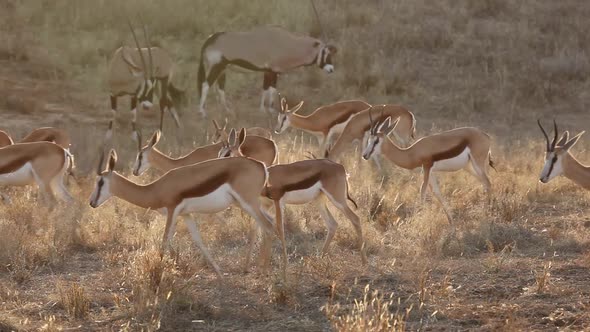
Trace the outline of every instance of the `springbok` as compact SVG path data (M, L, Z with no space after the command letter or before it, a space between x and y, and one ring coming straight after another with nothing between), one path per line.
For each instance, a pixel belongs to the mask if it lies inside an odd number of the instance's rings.
M477 128L469 127L459 128L421 138L407 148L399 148L387 135L393 131L399 120L392 121L392 117L388 117L383 121L374 123L371 127L370 134L366 147L363 152L363 159L368 160L373 154L382 154L394 164L405 169L413 169L421 167L423 172L423 181L421 187L421 199L423 203L428 185L442 206L450 224L454 227L449 209L441 194L434 172L452 172L465 169L475 176L483 185L488 197L488 203L491 199L491 183L487 174L487 165L494 167L491 156L489 135Z
M222 147L219 151L218 156L220 158L232 156L242 156L249 157L264 163L267 167L278 161L278 150L276 144L273 140L258 136L252 135L246 135L246 132L244 128L241 129L237 138L236 135L236 131L232 128L227 141L222 141Z
M63 180L66 173L70 166L71 156L69 152L58 145L48 142L44 142L21 143L11 145L0 148L0 186L23 186L36 183L48 203L54 199L54 193L62 200L68 202L73 201L73 198L64 186ZM9 198L0 192L0 196L4 201L9 201Z
M223 140L224 141L228 139L227 126L228 122L226 117L223 127L219 125L219 123L215 120L212 121L214 125L215 129L215 133L212 141L215 143ZM246 135L253 135L263 137L268 139L272 139L272 134L268 129L260 127L250 127L246 129Z
M144 31L147 47L140 47L137 37L131 24L128 22L137 48L122 46L115 51L108 66L107 79L110 96L111 107L113 118L111 122L115 120L117 113L117 98L124 96L131 96L132 127L135 138L137 134L137 103L139 102L144 110L148 110L152 108L154 88L159 84L160 90L155 92L159 94L160 114L160 131L163 126L163 117L166 110L170 112L177 126L180 127L180 123L176 109L180 108L186 104L185 92L175 87L170 80L173 74L174 63L167 51L159 47L150 47L145 26Z
M133 175L139 176L152 167L162 172L167 172L175 168L186 166L212 159L218 158L219 153L227 142L223 141L197 148L190 153L180 158L172 158L164 154L155 147L161 137L161 131L156 131L152 136L146 146L141 147L141 136L138 142L138 152L133 169ZM267 155L276 155L276 146L268 147L272 152L259 151L260 147L258 140L253 136L249 136L242 145L247 157L253 157L262 155L264 160L270 159L270 157L266 158Z
M284 98L281 98L281 106L279 111L275 133L278 134L283 133L289 126L308 132L316 137L321 150L324 151L326 146L331 144L333 138L341 134L344 128L352 116L364 110L368 109L371 105L363 101L358 100L342 101L317 108L314 112L307 116L303 116L296 113L303 105L303 101L298 104L294 108L290 109Z
M327 147L323 155L328 159L338 161L342 152L352 144L356 142L361 142L361 146L365 146L368 132L371 128L372 115L374 111L378 112L377 121L384 121L387 117L398 118L399 120L394 132L395 137L404 147L415 138L415 127L416 121L413 113L401 106L395 105L376 105L362 111L352 116L333 145ZM377 156L371 158L380 170L382 168L379 160Z
M97 175L96 185L90 197L90 206L94 208L99 207L111 197L115 196L137 206L157 210L168 217L162 242L162 253L168 249L175 231L177 217L186 216L192 213L211 214L224 210L231 205L236 205L255 219L267 239L274 233L274 227L269 216L260 209L260 194L266 185L268 174L263 164L252 159L240 157L211 160L171 170L158 179L146 185L137 185L115 171L117 157L115 151L111 149L106 170L101 170L103 158L101 154ZM185 218L184 220L195 243L220 278L222 275L218 266L213 260L203 242L196 222ZM246 260L246 266L250 263L251 245ZM255 240L251 236L251 244Z
M272 107L278 79L278 75L292 69L304 66L317 65L329 74L335 70L332 61L332 56L338 51L335 47L315 38L290 32L281 27L275 26L261 26L245 32L217 32L208 37L201 48L201 56L198 73L198 86L200 98L200 106L199 110L202 116L207 117L204 107L209 89L216 81L221 102L226 111L231 112L225 98L225 70L228 65L232 65L254 71L264 72L263 90L260 108L264 113L267 94L269 103L268 111L273 112Z
M569 132L565 131L558 142L558 130L556 122L554 120L554 136L551 142L545 130L542 126L539 119L538 124L546 140L546 144L545 163L540 176L541 183L547 183L558 175L563 175L585 189L590 190L590 166L586 166L582 164L569 152L570 148L574 146L585 131L581 132L569 140Z
M321 252L326 254L337 229L338 225L327 206L328 200L350 220L357 234L358 246L361 253L362 263L366 263L362 230L359 217L348 207L347 200L351 201L357 208L356 202L349 197L347 175L343 166L326 159L312 159L286 164L275 165L268 168L269 175L268 186L262 194L274 202L278 201L281 211L280 215L284 216L284 208L286 204L300 205L315 202L327 227L327 235ZM276 220L280 238L284 238L284 219L277 216ZM267 208L271 205L272 201L262 201Z
M51 127L41 127L35 129L19 141L17 143L46 142L52 142L60 146L68 152L69 163L68 174L75 178L73 173L74 163L74 156L70 153L71 143L70 138L66 131L62 129ZM5 131L0 131L0 147L14 144L12 139Z

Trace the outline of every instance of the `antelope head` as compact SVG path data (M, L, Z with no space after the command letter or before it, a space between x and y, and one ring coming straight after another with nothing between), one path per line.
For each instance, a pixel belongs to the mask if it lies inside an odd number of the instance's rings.
M146 146L142 147L141 138L138 141L138 151L135 162L133 168L133 175L138 176L142 174L150 168L149 156L152 151L154 147L159 141L161 137L161 133L160 130L156 130L150 139Z
M103 204L105 202L112 196L111 187L111 181L114 168L116 164L117 159L117 155L115 150L111 149L110 151L106 170L102 168L102 166L104 159L104 149L102 149L101 152L98 165L96 172L97 176L97 180L93 191L90 197L89 203L91 207L96 208Z
M363 152L363 159L368 160L376 153L378 154L381 153L381 147L383 142L387 137L395 128L399 120L399 117L394 121L392 121L391 117L387 117L385 120L380 123L378 122L374 122L372 116L372 106L369 110L369 116L371 127L369 133L369 137L367 141L367 145Z
M278 114L277 125L274 132L277 134L284 132L290 125L290 119L289 115L293 114L299 110L303 106L304 101L302 101L293 108L289 109L286 99L281 97L281 107Z
M561 175L563 172L563 167L562 163L564 155L566 155L571 147L575 145L584 132L580 133L569 140L569 132L566 130L558 141L558 129L555 120L553 122L553 126L554 134L552 140L549 139L549 136L541 124L540 119L537 122L545 138L546 142L545 163L540 176L540 181L543 183L547 183L555 177Z

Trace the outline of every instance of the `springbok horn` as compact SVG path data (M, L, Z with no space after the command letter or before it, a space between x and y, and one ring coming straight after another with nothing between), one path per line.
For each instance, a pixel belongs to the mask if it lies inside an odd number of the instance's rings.
M551 144L550 144L548 135L545 130L541 124L540 120L539 118L537 122L546 140L546 147L547 151L551 151Z
M558 130L557 125L555 119L553 120L554 128L554 136L553 140L551 144L551 149L553 150L555 147L557 143L558 135Z

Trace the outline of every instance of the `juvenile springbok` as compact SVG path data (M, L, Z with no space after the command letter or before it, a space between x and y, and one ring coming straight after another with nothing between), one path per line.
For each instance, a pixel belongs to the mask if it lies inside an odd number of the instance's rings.
M281 98L281 107L278 116L275 132L277 134L283 133L288 127L300 129L315 136L317 139L321 151L325 151L325 146L331 144L333 138L341 134L346 125L352 116L364 110L368 109L371 105L363 101L358 100L342 101L317 108L314 112L307 116L303 116L296 113L303 105L303 101L298 104L294 108L290 109L284 98Z
M268 111L271 112L279 74L289 71L298 67L316 65L329 73L333 73L332 55L337 52L336 47L327 44L323 41L309 36L293 33L277 26L261 26L245 32L218 32L210 35L201 47L201 55L198 72L198 86L200 98L200 106L199 110L202 116L207 117L204 107L209 89L216 81L217 83L220 100L226 111L232 112L227 105L225 97L225 70L227 66L232 65L253 71L264 72L263 92L260 107L261 111L265 112L267 95L269 103Z
M222 142L222 147L219 151L218 156L219 158L233 156L242 156L249 157L264 163L267 167L278 161L278 150L274 141L263 137L252 135L246 135L246 132L244 128L241 129L237 138L236 135L236 131L232 128L227 141Z
M272 201L262 201L268 209L272 203L278 201L280 208L280 216L284 216L284 208L286 204L300 205L315 202L327 227L327 235L322 250L325 255L328 251L330 244L335 234L338 225L327 206L328 200L348 218L357 233L358 246L361 253L362 264L366 264L366 258L361 226L359 217L348 207L347 200L351 201L357 208L356 202L349 196L347 176L344 166L325 159L312 159L286 164L275 165L268 168L269 175L268 186L262 194ZM280 238L284 239L284 219L277 216L276 220Z
M428 185L443 207L449 222L453 226L451 213L441 194L434 172L451 172L466 169L478 179L483 185L489 201L491 200L491 185L487 173L487 165L494 167L491 156L489 135L477 128L469 127L459 128L421 138L407 148L399 148L387 135L392 132L399 120L392 121L391 116L383 121L372 124L368 141L362 157L367 161L373 154L382 154L394 164L405 169L413 169L421 167L423 172L423 179L421 187L421 201L424 201Z
M394 119L399 118L398 123L394 131L395 137L404 147L414 139L415 131L415 119L414 114L402 106L394 105L376 105L362 111L352 116L333 145L327 147L324 153L325 157L332 160L339 161L340 156L346 148L356 142L361 143L361 146L366 146L367 134L371 128L371 124L373 114L377 113L376 121L382 121L389 117ZM381 165L377 156L371 158L380 170Z
M167 172L172 169L190 165L212 159L218 158L220 150L222 150L228 142L222 141L197 148L188 154L179 158L171 158L155 148L161 137L161 133L158 129L152 136L147 144L143 148L141 145L141 136L138 141L138 152L133 169L133 175L139 176L152 167L162 172ZM262 151L260 151L260 145L257 139L253 136L249 136L242 145L245 152L245 156L254 158L261 155L267 161L272 157L265 157L276 153L276 146L262 147ZM271 152L266 152L265 148L271 149Z
M554 120L554 136L551 142L545 130L538 119L538 124L546 140L546 144L545 163L540 176L541 183L547 183L557 176L562 175L571 180L586 190L590 190L590 166L586 166L580 163L569 151L586 131L581 132L569 140L569 132L565 131L558 142L558 130L556 122Z
M68 202L73 201L73 198L64 186L63 180L66 173L69 168L71 158L69 152L56 144L48 142L34 142L30 143L20 143L7 146L0 148L0 186L23 186L36 183L48 203L54 199L54 193L62 200ZM7 196L0 193L0 197L5 201L9 201Z
M227 117L223 126L218 125L220 124L215 120L212 121L214 125L215 129L215 133L212 141L215 143L221 141L226 141L229 136L226 128L228 124ZM251 135L263 137L268 139L272 139L272 135L269 129L259 127L250 127L246 129L246 134Z
M111 109L113 113L112 123L115 119L117 112L117 98L124 96L131 96L132 127L134 136L138 134L136 125L137 119L137 107L138 101L144 110L152 109L153 96L155 87L159 84L160 90L156 92L159 98L160 108L160 130L162 129L164 112L168 110L171 114L177 127L181 127L176 109L186 105L185 92L175 87L170 81L173 75L174 63L167 51L159 47L151 47L145 26L144 27L144 36L147 43L146 47L140 47L137 37L132 26L128 20L128 24L137 47L122 46L115 51L108 66L107 79L110 96Z
M106 170L101 170L103 157L101 156L97 173L97 181L93 192L90 197L90 206L94 208L99 207L112 196L117 197L140 207L156 210L167 216L166 225L162 242L162 252L167 250L175 231L177 217L181 216L185 217L192 213L210 214L220 212L232 205L237 205L249 215L253 217L267 239L275 232L270 217L261 210L260 195L266 185L268 174L264 165L260 162L244 157L216 159L171 170L158 179L146 185L135 184L115 171L117 157L115 151L111 149ZM220 278L222 275L219 268L210 255L202 240L197 222L186 218L184 220L195 243ZM247 266L251 253L250 249L245 260Z

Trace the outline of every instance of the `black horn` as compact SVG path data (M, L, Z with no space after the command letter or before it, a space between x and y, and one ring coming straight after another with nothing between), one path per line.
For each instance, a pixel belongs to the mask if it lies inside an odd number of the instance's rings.
M310 0L316 17L320 30L322 34L323 42L326 43L327 43L327 37L324 29L323 28L318 12L316 8L314 0Z
M100 154L99 161L97 166L96 173L97 175L101 175L103 170L104 154L104 146L101 146L103 147L98 150L100 150Z
M148 33L146 24L145 24L142 16L140 14L140 20L142 24L143 28L144 37L148 51L149 67L149 74L150 79L153 79L154 75L153 70L153 59L151 50L151 46L150 39Z
M554 136L553 140L551 144L551 149L552 151L555 147L557 143L558 135L558 130L557 125L555 119L553 120L554 128Z
M542 132L546 140L546 147L547 151L549 151L551 150L551 146L548 135L542 125L540 121L540 119L537 120L538 125Z
M136 35L132 25L128 17L127 18L127 23L130 29L134 39L137 49L138 53L139 53L143 68L144 74L144 76L147 75L146 64L143 54Z

